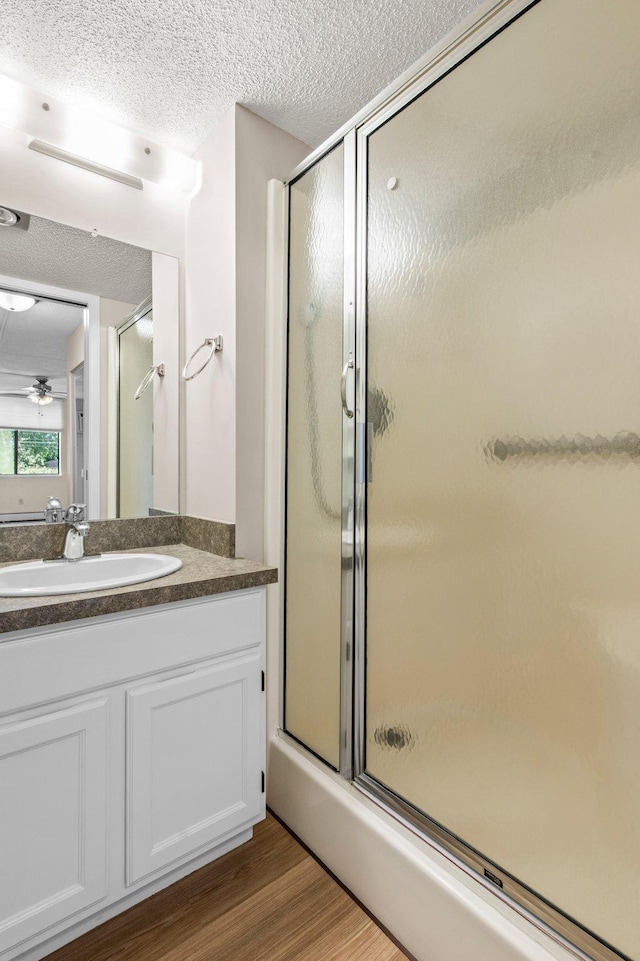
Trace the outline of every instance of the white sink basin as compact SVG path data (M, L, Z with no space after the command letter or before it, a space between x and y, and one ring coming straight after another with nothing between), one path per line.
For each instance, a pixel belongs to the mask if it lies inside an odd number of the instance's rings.
M0 597L16 596L38 596L93 591L119 587L143 582L166 576L182 567L182 561L172 556L158 554L136 553L121 554L117 553L106 553L99 556L84 558L76 562L62 561L38 561L16 564L0 569Z

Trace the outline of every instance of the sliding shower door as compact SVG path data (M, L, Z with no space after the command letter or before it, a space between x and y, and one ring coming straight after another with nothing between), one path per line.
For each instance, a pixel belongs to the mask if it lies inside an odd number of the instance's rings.
M368 475L366 496L366 702L362 782L425 816L434 833L507 893L531 891L552 907L631 958L640 959L640 161L640 8L636 0L541 0L412 101L370 122L361 130L363 201L366 324Z
M289 187L289 283L287 425L285 653L285 703L284 722L285 730L337 770L341 765L340 733L342 620L347 610L343 601L343 509L342 424L345 417L341 400L344 353L348 348L344 335L344 148L341 143ZM347 357L344 381L345 391L351 370Z

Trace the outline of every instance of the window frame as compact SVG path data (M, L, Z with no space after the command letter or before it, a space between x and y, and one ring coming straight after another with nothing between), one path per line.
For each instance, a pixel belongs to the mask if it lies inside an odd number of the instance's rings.
M27 428L0 426L0 432L7 431L13 433L13 463L14 469L12 473L8 473L0 471L0 478L11 478L40 477L45 478L58 477L62 476L61 451L61 438L62 430L43 430ZM19 438L19 433L42 434L53 434L57 435L57 453L58 467L57 471L44 473L22 472L18 472Z

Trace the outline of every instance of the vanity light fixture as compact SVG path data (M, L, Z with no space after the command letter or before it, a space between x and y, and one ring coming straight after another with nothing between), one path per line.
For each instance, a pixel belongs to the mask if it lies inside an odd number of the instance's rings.
M36 298L31 296L4 291L0 291L0 307L13 312L20 312L28 310L36 304Z
M29 149L53 158L121 183L139 190L143 190L143 183L141 179L116 169L102 165L53 145L33 138L28 145Z
M138 189L150 182L170 191L178 191L188 194L199 186L201 178L201 161L101 117L93 104L68 104L41 91L0 74L0 128L6 127L20 134L20 144L64 162ZM19 221L13 227L23 229L24 214L18 210ZM0 197L0 207L9 202L9 196Z
M0 227L9 226L7 227L15 226L18 222L19 218L16 212L8 208L0 206Z

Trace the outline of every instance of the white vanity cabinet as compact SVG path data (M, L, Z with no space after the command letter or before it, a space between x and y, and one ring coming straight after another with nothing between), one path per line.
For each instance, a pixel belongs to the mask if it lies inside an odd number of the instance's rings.
M34 961L99 923L248 839L253 825L264 816L264 588L0 636L0 961L22 958Z
M126 698L127 760L127 883L132 884L223 836L260 817L262 806L262 746L255 734L261 730L259 687L261 667L261 655L254 653L174 678L128 689Z
M0 736L0 951L4 951L103 899L107 894L107 733L108 699L97 698L72 705L60 705L28 719L1 724Z

